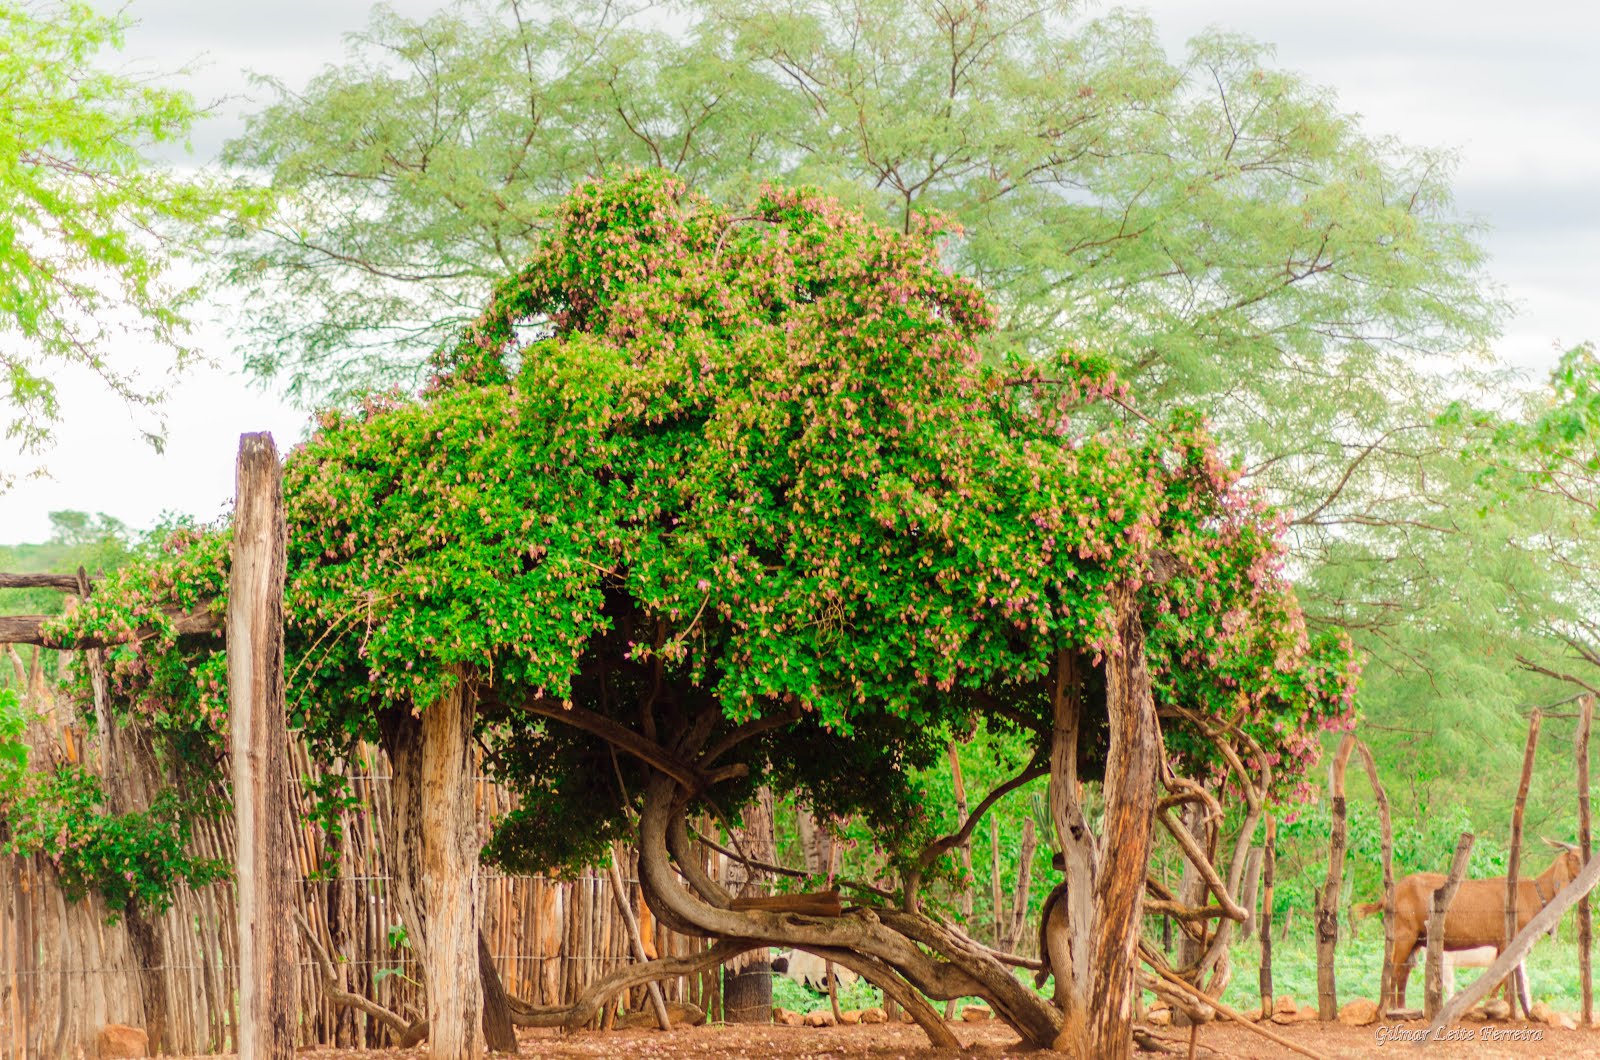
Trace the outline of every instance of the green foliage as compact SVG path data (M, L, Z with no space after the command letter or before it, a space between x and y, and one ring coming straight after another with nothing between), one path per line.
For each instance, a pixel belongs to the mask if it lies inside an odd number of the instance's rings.
M187 311L196 287L177 279L172 265L193 253L193 239L212 228L222 213L246 206L253 198L208 179L183 176L151 167L144 152L159 145L183 142L198 113L188 93L157 87L147 75L101 66L99 53L120 47L128 15L104 16L78 0L7 0L0 4L0 83L5 86L0 118L0 334L6 335L7 354L0 360L0 398L10 407L4 431L24 452L44 446L61 414L53 373L64 365L87 369L131 405L154 405L162 396L111 353L112 340L139 333L172 352L179 367L194 354L186 343Z
M28 762L28 749L22 738L27 728L27 720L22 710L18 695L11 689L0 687L0 808L9 805L19 790Z
M76 900L91 892L102 895L113 918L133 907L158 915L170 906L173 887L181 883L195 888L228 876L230 870L225 860L194 858L187 850L195 808L170 791L158 795L147 810L120 814L108 813L98 779L83 768L63 765L50 772L31 775L21 794L5 803L4 822L8 837L3 849L8 853L43 856L53 864L70 899Z

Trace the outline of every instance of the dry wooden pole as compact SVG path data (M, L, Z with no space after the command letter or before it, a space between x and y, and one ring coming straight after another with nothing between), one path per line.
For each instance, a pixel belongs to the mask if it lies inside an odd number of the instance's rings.
M1272 930L1274 898L1275 852L1276 819L1274 815L1268 814L1266 818L1262 876L1262 888L1260 936L1261 954L1259 973L1259 986L1263 1019L1272 1016L1274 1001L1272 967Z
M1542 717L1537 707L1531 713L1520 780L1513 813L1506 879L1507 893L1505 908L1505 939L1507 943L1516 935L1518 922L1517 909L1518 888L1525 804L1529 793L1535 756ZM1519 991L1509 991L1512 1017L1516 1015Z
M1460 837L1445 884L1434 892L1427 932L1425 983L1425 1016L1431 1021L1440 1012L1442 989L1442 970L1444 947L1444 927L1446 912L1465 873L1474 835L1463 832Z
M612 858L608 866L608 877L613 897L624 921L635 960L642 964L649 960L641 931L630 904L617 865L620 850L614 846ZM652 980L646 986L660 1031L668 1031L671 1027L670 1020L659 982Z
M1576 741L1576 758L1580 853L1583 863L1587 865L1592 855L1591 821L1590 813L1589 742L1595 703L1594 695L1583 697ZM1581 994L1581 1025L1588 1028L1593 1022L1592 941L1593 926L1591 904L1586 893L1579 901L1577 916L1578 924L1579 966Z
M1338 936L1338 904L1342 883L1347 840L1347 808L1345 790L1346 768L1356 742L1353 734L1345 733L1330 768L1331 809L1332 817L1328 872L1316 902L1316 936L1318 971L1319 1020L1332 1021L1337 1019L1338 1009L1334 959Z
M1393 833L1389 805L1385 790L1379 780L1373 755L1364 742L1358 742L1357 747L1361 754L1380 815L1381 837L1381 863L1383 878L1383 906L1384 948L1380 984L1379 1012L1387 1012L1392 1000L1396 971L1393 965L1395 918L1395 882L1393 870Z
M291 898L287 750L283 663L283 594L286 560L280 464L270 433L243 435L237 459L235 511L227 626L232 764L237 841L237 905L239 948L239 1055L242 1060L287 1060L294 1055L297 1004L291 928Z

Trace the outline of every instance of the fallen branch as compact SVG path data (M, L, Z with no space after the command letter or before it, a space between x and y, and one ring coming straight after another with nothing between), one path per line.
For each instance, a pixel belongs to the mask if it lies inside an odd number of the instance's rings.
M378 1020L394 1032L398 1041L414 1044L426 1035L426 1020L410 1021L370 999L346 989L331 957L300 911L295 911L295 920L312 951L320 971L326 999L334 1004L356 1009Z
M1206 996L1200 990L1157 965L1145 951L1147 947L1141 942L1141 957L1149 967L1168 982L1190 996L1236 1022L1246 1029L1311 1060L1324 1060L1320 1055L1308 1050L1246 1018L1236 1010L1217 999ZM1600 860L1595 863L1600 870Z

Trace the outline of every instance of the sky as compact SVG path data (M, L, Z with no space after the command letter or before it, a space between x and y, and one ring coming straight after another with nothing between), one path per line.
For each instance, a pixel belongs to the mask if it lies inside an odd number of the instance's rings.
M1151 12L1172 55L1194 34L1214 25L1276 46L1277 63L1335 91L1342 109L1359 115L1367 131L1459 153L1455 190L1460 211L1486 223L1490 273L1517 307L1496 350L1501 358L1536 377L1566 347L1600 335L1600 318L1590 302L1600 285L1600 85L1591 72L1591 53L1600 36L1600 7L1563 0L1526 0L1512 8L1485 0L1348 0L1338 4L1299 4L1273 0L1158 0L1124 5ZM225 319L205 325L195 336L218 364L178 379L166 408L168 442L162 455L139 442L135 417L83 379L62 379L66 415L57 446L46 455L51 477L23 482L0 498L0 544L43 540L54 509L100 510L140 529L169 512L214 519L229 507L239 433L268 429L284 450L300 437L305 416L234 372ZM264 100L246 73L268 73L295 87L344 53L344 35L365 25L370 5L364 0L293 0L243 5L204 0L132 0L129 10L140 22L129 33L122 60L162 71L193 67L184 83L200 101L216 101L215 115L195 130L193 159L203 162L241 128L240 116ZM389 6L404 16L423 17L442 6L435 0L391 0ZM133 349L124 356L162 363L149 352ZM0 453L0 466L16 464L11 453Z

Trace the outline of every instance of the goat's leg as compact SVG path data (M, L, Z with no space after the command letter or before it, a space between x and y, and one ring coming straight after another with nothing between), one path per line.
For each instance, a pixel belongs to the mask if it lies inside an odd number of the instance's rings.
M1394 970L1394 995L1392 1008L1404 1009L1412 958L1416 953L1417 936L1415 934L1396 932L1392 954L1392 966Z

